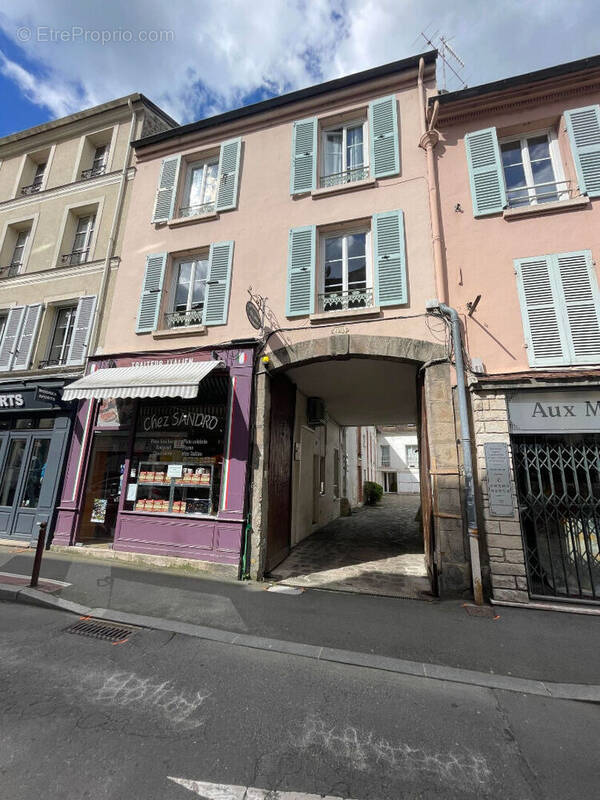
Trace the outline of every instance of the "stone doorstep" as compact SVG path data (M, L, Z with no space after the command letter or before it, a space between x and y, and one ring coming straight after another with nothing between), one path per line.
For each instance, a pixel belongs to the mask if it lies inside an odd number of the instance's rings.
M149 554L133 552L121 551L91 546L87 547L78 547L52 544L51 552L64 554L76 557L82 556L86 558L97 560L119 561L140 567L146 566L153 567L185 568L200 572L207 573L214 577L218 577L233 580L237 580L239 572L238 566L181 557Z
M15 540L12 538L0 538L0 546L5 547L12 547L24 549L28 549L31 548L30 539L22 540Z

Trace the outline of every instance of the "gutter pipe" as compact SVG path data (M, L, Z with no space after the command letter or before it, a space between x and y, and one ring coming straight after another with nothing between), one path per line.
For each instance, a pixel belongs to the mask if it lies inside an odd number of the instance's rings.
M463 455L467 525L469 541L471 570L474 600L477 605L483 605L483 596L477 514L475 500L473 470L471 447L471 432L467 401L460 321L457 311L448 305L431 300L428 304L428 311L439 309L440 313L450 319L451 328L455 357L455 362L461 431L461 443Z
M99 337L101 317L103 313L109 281L111 263L116 245L116 236L122 210L131 156L133 149L131 143L134 136L137 113L133 108L131 97L128 101L131 116L127 151L124 161L120 181L118 194L111 227L98 297L92 332L89 339L87 355L89 357L95 354Z

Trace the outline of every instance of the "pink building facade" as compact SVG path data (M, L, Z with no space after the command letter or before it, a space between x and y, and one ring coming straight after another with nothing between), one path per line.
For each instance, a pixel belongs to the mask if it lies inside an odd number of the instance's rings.
M484 563L488 566L495 601L530 604L542 600L588 603L600 600L600 474L599 467L600 301L597 264L600 254L600 61L598 57L438 97L429 104L441 137L436 149L446 275L445 298L461 315L470 363L470 382Z
M84 524L89 540L97 529L113 548L185 556L231 565L257 579L274 567L299 540L340 513L340 433L345 425L418 424L428 479L424 484L424 545L433 591L468 594L470 575L461 506L450 368L444 343L426 311L426 301L436 294L427 159L422 146L427 98L435 93L435 52L431 52L234 111L136 142L136 176L104 351L92 359L97 368L71 394L93 403L81 415L80 438L73 446L57 536L64 544L77 542ZM161 372L171 358L219 362L211 377L223 376L226 397L216 398L224 408L238 407L238 421L225 419L219 444L182 444L171 425L183 414L209 413L205 407L215 403L208 377L196 382L198 393L185 402L204 408L181 409L181 387L154 389L157 405L170 405L165 440L152 452L143 428L149 404L141 389L112 384L117 406L99 386L113 368L149 362ZM128 426L126 457L89 449L103 414ZM120 494L107 504L93 486L109 462ZM179 469L211 484L210 501L199 491L180 491ZM111 531L87 524L113 504ZM227 469L237 517L223 503L223 481Z

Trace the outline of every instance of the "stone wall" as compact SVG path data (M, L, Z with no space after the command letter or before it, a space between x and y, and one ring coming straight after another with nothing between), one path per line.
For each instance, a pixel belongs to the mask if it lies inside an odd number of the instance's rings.
M480 530L484 537L488 555L493 598L497 600L528 603L529 599L525 563L514 478L506 395L502 393L479 391L474 391L472 397L472 408L477 461L476 460L480 523ZM514 517L494 517L490 512L488 495L484 445L488 442L500 442L508 444L511 469L511 482L514 510Z

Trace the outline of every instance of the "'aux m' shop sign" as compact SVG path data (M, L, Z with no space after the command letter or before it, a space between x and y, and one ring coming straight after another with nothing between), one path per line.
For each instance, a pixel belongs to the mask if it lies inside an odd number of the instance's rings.
M509 416L511 433L571 433L600 432L600 389L595 388L587 390L548 392L518 392L508 399Z

